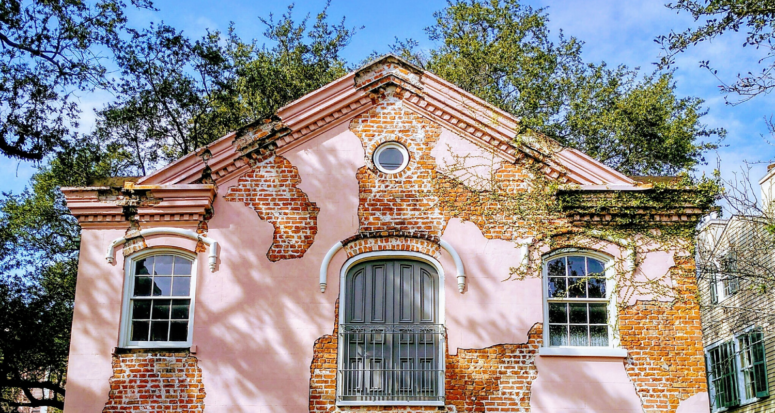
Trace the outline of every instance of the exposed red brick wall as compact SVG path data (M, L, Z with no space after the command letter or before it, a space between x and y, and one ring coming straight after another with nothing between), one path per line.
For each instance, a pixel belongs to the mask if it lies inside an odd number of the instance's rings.
M148 352L140 353L114 355L112 365L114 374L110 379L110 388L109 399L104 408L102 413L113 413L135 411L154 413L183 412L188 413L203 413L205 392L202 382L202 372L198 365L197 358L185 353Z
M298 258L302 257L312 244L317 233L317 218L319 209L298 186L301 181L297 168L285 158L278 155L265 160L255 165L253 169L239 178L237 185L230 187L224 199L233 202L244 202L246 206L253 208L261 219L271 223L274 227L273 242L267 254L270 261Z
M438 242L423 239L400 237L389 237L382 237L358 239L345 243L344 249L348 257L352 257L364 253L378 251L408 251L421 253L433 257L437 257L440 249Z
M459 349L457 355L446 354L445 386L446 408L423 406L358 406L336 407L338 324L335 324L333 334L320 337L314 345L313 358L310 368L310 389L309 412L359 412L374 411L411 412L436 411L440 410L462 412L529 412L532 383L537 377L535 358L542 341L542 328L540 322L530 330L527 343L498 345L483 349ZM338 301L336 311L338 320Z
M697 288L694 276L694 259L676 257L676 266L671 271L675 289L678 293L678 299L672 303L649 301L641 301L619 312L619 329L622 347L628 350L630 360L625 362L625 368L641 399L645 413L675 412L680 402L698 393L707 391L699 307L695 297Z

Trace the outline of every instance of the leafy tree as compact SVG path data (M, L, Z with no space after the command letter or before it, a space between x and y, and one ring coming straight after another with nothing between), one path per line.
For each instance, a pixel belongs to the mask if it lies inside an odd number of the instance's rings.
M64 186L88 186L96 179L127 173L128 154L115 145L106 147L91 141L82 141L77 146L65 148L46 166L33 176L30 188L19 195L6 195L0 203L0 323L0 411L14 412L21 407L47 406L62 409L65 395L65 379L80 241L80 229L76 220L69 214L59 187Z
M417 53L418 42L411 39L395 42L392 51L419 64L451 82L520 118L523 131L532 130L549 136L568 146L576 148L629 175L653 175L674 174L703 162L703 152L717 146L699 139L715 140L724 136L724 129L709 129L699 121L705 113L700 98L680 98L675 95L675 83L670 72L642 75L638 70L583 62L581 41L560 34L556 43L551 40L545 11L521 5L518 0L454 0L445 9L434 14L437 23L425 30L437 46L426 53Z
M32 1L5 0L0 3L0 103L0 152L9 157L40 161L49 153L74 137L73 130L77 127L79 111L75 96L79 91L87 92L105 84L105 71L99 52L99 48L113 46L126 22L124 3L118 0L102 0L92 4L79 0ZM150 0L131 0L134 7L151 8Z
M674 64L676 55L699 43L712 40L726 33L746 30L746 36L742 47L750 46L763 50L764 56L758 62L762 67L760 71L752 69L745 74L738 74L736 81L730 84L722 84L722 91L740 96L740 100L732 103L740 103L761 94L769 93L775 86L775 17L775 4L770 1L756 0L679 0L665 5L672 10L690 13L696 22L701 21L700 26L682 31L660 36L655 40L662 45L665 51L659 63L665 67ZM701 66L710 69L710 61L702 61ZM712 70L715 75L716 70Z

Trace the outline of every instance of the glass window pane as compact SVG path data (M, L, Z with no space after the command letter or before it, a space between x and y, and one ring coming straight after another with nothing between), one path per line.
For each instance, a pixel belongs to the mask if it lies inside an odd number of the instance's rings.
M585 257L580 257L577 256L573 257L568 257L568 276L578 277L582 277L586 276Z
M150 341L168 341L168 335L169 321L153 321L151 325L151 337Z
M589 303L589 324L607 324L607 304L603 303Z
M132 319L150 319L151 304L151 300L136 300L132 302L133 307L132 314Z
M148 341L149 327L149 321L133 321L132 324L131 338L129 339L132 341Z
M549 303L549 323L567 323L567 304L563 303Z
M597 274L604 276L604 266L602 262L591 258L587 258L588 272L590 276Z
M605 279L601 278L588 278L588 298L605 298L606 294L605 287Z
M588 325L570 325L570 346L589 346L588 337Z
M170 315L170 304L171 300L153 300L152 309L152 319L158 320L163 319L169 319Z
M548 264L548 268L547 268L549 276L560 277L565 277L566 275L565 258L560 258L550 261Z
M590 326L591 346L608 346L608 326Z
M548 291L549 297L566 297L566 278L550 277L548 283Z
M173 256L169 255L161 255L155 256L155 260L154 275L171 275L172 273Z
M386 148L380 152L378 159L379 164L381 165L383 169L389 170L393 170L397 169L402 165L404 158L403 154L399 149L395 148Z
M550 325L550 346L568 346L567 326L563 325Z
M569 303L570 310L569 308L570 318L570 323L575 323L577 324L582 323L586 324L588 322L587 317L587 303Z
M148 258L136 261L135 266L135 270L134 275L149 275L152 273L152 269L154 260L154 257L150 257Z
M191 275L192 262L186 258L175 256L174 259L174 275Z
M186 341L188 332L188 324L187 320L182 322L170 322L170 328L169 341Z
M172 277L154 277L153 282L154 282L153 293L154 296L167 296L171 295L171 289Z
M191 277L174 277L173 281L172 294L174 296L188 296L190 291L190 283Z
M145 296L151 296L152 281L152 277L134 277L134 289L133 294L138 297Z
M190 300L172 300L171 319L189 319L189 306Z
M575 298L586 298L586 278L568 278L568 297Z

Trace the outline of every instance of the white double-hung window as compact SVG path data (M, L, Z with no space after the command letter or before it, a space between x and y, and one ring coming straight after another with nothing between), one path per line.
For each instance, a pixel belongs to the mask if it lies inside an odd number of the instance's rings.
M627 353L618 348L618 342L615 328L616 307L613 298L610 272L611 260L601 254L574 251L569 253L553 254L544 260L544 346L541 350L542 355L580 355L623 356Z
M194 256L176 251L164 250L140 254L127 260L125 292L121 334L121 346L142 348L165 347L190 347L193 328L193 303L196 269Z
M764 336L761 329L753 328L729 340L717 343L706 348L706 359L711 399L711 407L714 412L721 411L729 408L754 402L761 398L769 396L769 386L767 373Z

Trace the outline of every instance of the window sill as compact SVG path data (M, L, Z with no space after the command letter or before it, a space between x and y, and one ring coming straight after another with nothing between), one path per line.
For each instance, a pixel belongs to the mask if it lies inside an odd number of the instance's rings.
M611 357L626 358L628 353L626 349L619 348L599 347L539 347L539 356L555 356L578 357Z

